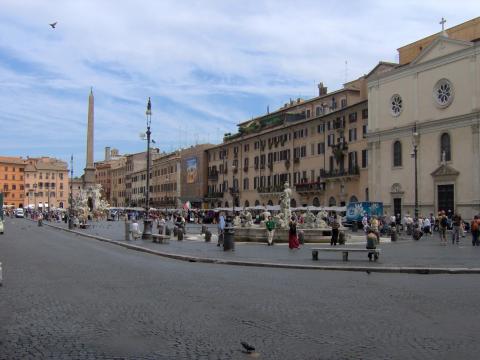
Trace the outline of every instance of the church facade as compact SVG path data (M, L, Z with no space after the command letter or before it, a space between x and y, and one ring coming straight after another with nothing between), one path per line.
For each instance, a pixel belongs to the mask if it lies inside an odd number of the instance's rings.
M421 47L417 56L406 63L402 63L402 53L400 53L400 65L385 73L376 73L368 77L368 106L370 116L368 126L369 169L368 182L372 201L383 201L385 212L404 215L408 213L414 216L415 208L415 172L417 176L417 187L419 215L426 216L441 210L457 212L467 219L471 218L480 211L480 43L473 38L461 40L449 37L444 30L428 44ZM417 149L417 165L415 169L414 149Z

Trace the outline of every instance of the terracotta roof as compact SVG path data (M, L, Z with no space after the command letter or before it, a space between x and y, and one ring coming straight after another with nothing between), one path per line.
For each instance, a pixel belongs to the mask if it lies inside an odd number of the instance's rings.
M14 157L0 156L0 163L16 164L20 165L24 165L26 164L26 160L21 158L22 157Z

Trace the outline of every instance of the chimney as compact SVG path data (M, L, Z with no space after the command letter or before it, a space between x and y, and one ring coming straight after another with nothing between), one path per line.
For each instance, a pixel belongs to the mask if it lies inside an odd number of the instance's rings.
M105 161L110 161L111 159L111 148L109 147L105 147Z
M319 92L319 96L323 96L327 94L327 86L326 88L321 81L318 85Z

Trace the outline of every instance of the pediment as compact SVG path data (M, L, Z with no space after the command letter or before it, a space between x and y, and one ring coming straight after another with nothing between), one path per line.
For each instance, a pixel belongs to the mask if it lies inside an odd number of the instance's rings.
M466 41L451 39L445 36L441 35L424 49L420 53L412 62L411 64L414 65L426 62L430 60L450 54L473 46L473 43Z
M459 171L458 171L449 165L445 164L443 164L433 172L431 174L432 177L455 177L459 175Z

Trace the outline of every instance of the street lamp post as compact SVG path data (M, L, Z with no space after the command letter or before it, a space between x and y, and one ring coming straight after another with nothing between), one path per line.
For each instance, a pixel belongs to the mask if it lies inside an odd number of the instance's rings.
M70 183L69 206L68 225L68 229L73 229L74 225L73 220L73 154L71 155L70 168Z
M417 157L419 141L419 135L417 131L416 132L416 127L415 125L413 130L412 137L413 151L414 163L414 181L415 193L414 191L415 197L415 202L414 215L416 222L418 219L419 214L418 193L418 178L417 161Z
M152 112L151 109L151 100L149 96L146 113L146 117L147 133L146 131L147 139L147 160L146 173L147 171L146 178L146 199L145 203L146 213L144 220L144 227L142 235L142 239L146 239L148 240L152 238L152 222L149 216L149 209L150 205L149 203L150 169L150 139L151 133L150 129Z

